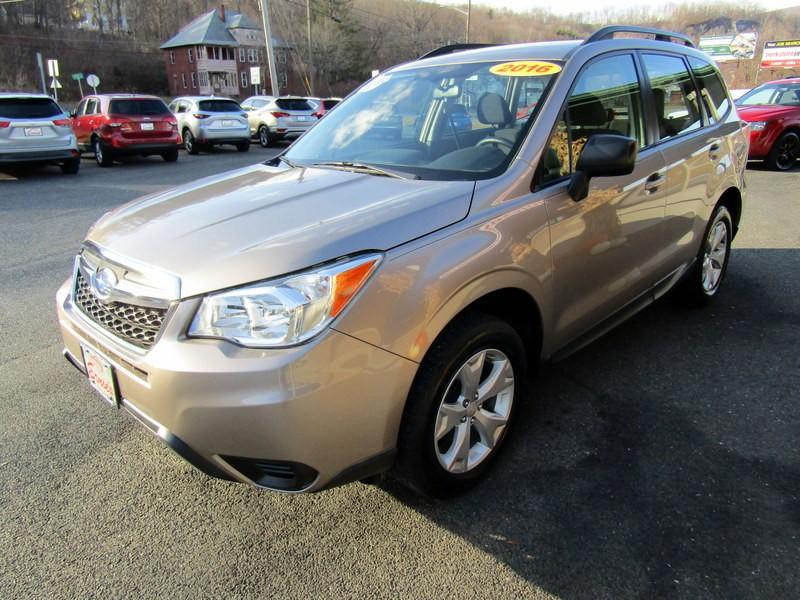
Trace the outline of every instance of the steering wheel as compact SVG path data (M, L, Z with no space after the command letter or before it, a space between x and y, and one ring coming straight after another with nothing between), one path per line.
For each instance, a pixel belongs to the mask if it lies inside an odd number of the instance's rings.
M514 144L509 140L502 138L491 136L479 141L475 146L480 146L484 145L491 144L498 146L503 146L510 152L513 148Z

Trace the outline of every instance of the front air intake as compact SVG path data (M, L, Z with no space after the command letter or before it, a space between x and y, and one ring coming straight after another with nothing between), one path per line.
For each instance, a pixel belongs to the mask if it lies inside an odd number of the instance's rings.
M318 473L312 468L300 463L285 461L277 461L228 456L221 456L229 465L259 486L284 491L300 491L310 486L317 477Z

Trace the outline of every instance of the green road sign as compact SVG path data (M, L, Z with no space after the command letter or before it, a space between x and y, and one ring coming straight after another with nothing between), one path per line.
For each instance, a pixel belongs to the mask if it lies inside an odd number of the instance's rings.
M76 81L80 81L80 80L84 79L84 77L83 73L73 73L71 76L72 79Z

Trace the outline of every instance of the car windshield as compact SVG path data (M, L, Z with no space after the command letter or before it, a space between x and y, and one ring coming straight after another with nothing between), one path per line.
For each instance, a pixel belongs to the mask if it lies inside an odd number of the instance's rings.
M62 109L52 100L45 98L0 98L0 117L13 119L48 118L57 116L63 113Z
M309 102L301 98L278 98L275 102L278 108L283 110L300 111L309 111L313 109Z
M237 102L230 100L218 100L201 100L198 104L200 110L211 112L241 112L242 110Z
M165 103L159 99L127 99L123 100L113 100L110 102L109 113L119 115L164 115L169 114L169 110Z
M780 105L778 106L800 106L800 83L796 84L772 84L759 86L741 97L736 102L736 106Z
M285 155L292 163L303 166L325 162L367 164L382 167L423 179L452 180L476 180L495 176L503 171L516 153L560 67L556 62L528 61L466 63L401 69L379 75L364 84L295 143Z

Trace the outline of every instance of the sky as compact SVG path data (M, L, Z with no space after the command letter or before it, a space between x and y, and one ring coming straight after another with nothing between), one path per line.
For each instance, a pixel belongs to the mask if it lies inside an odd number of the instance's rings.
M478 4L490 6L497 8L508 8L522 11L533 8L548 8L556 13L563 14L602 11L608 8L618 8L620 4L619 0L614 1L606 0L557 0L553 2L544 2L540 0L473 0L473 4ZM795 6L800 6L800 0L753 0L752 3L762 6L766 9L777 9ZM633 0L625 3L625 7L644 6L663 7L666 2L662 1L645 0L641 1ZM439 4L465 5L467 0L434 0ZM708 4L701 0L694 0L698 3Z

